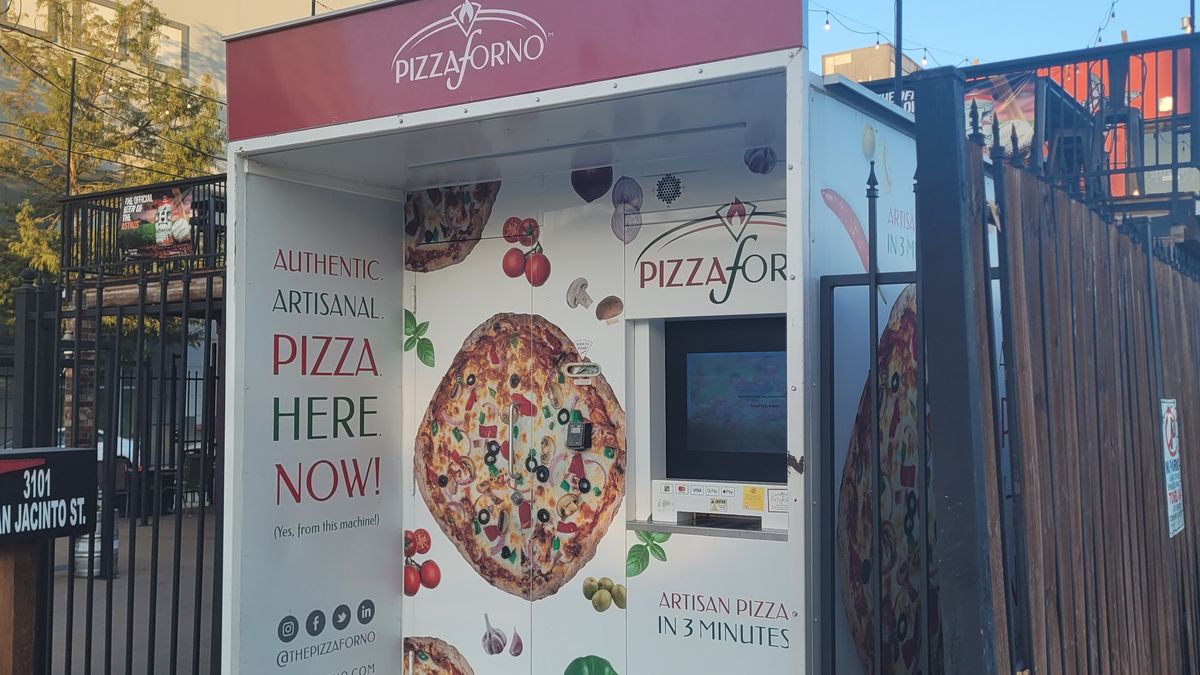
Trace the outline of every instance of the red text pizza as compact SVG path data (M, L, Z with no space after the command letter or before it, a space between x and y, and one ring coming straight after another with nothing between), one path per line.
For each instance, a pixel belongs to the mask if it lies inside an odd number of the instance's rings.
M882 480L880 564L873 560L872 524L877 503L871 496L870 385L864 386L842 478L838 506L837 547L840 563L842 597L846 615L862 663L868 671L873 667L875 635L872 610L875 604L875 574L883 575L883 672L900 674L919 673L920 631L920 511L924 501L918 492L916 355L916 316L915 289L911 285L902 292L892 308L877 350ZM929 556L929 609L928 626L931 642L930 659L938 660L941 639L937 605L936 563ZM929 535L930 547L936 538L936 525L931 518Z
M409 192L405 202L405 268L412 271L429 272L457 264L467 257L481 238L500 188L500 181L428 189Z
M461 653L454 647L442 640L430 637L409 637L404 640L403 675L474 675L474 672Z
M570 339L556 326L537 314L496 314L469 334L428 405L416 437L414 476L424 500L439 525L470 564L492 585L518 596L537 600L552 595L591 559L620 506L625 492L625 415L603 374L582 381L566 376L565 365L584 361ZM568 447L568 426L589 427L590 435L579 449Z

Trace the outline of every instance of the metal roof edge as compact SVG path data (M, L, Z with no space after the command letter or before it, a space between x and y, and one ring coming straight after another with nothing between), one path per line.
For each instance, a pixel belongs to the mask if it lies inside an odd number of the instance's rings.
M820 76L822 87L832 96L864 112L889 121L902 130L911 133L915 133L915 119L914 115L884 99L878 94L840 74Z

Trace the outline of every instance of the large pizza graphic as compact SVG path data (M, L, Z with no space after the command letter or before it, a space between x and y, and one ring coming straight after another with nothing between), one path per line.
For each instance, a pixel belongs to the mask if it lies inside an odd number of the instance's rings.
M620 506L626 489L625 415L603 374L581 380L566 376L565 365L585 362L563 330L539 315L497 313L472 331L447 370L423 417L415 443L414 476L424 500L438 524L468 562L493 586L533 601L554 594L591 559ZM590 428L578 448L568 447L568 427L580 428Z
M474 675L474 671L460 652L454 647L441 639L430 637L408 637L404 639L403 675Z
M432 188L410 192L405 200L405 268L412 271L430 272L457 264L468 256L481 238L500 189L500 181Z
M921 584L919 510L925 507L918 491L915 287L907 286L893 305L877 349L882 479L880 565L872 559L872 524L877 503L871 496L870 382L864 386L841 482L838 509L837 548L840 564L842 598L848 622L863 666L870 671L874 657L875 629L872 610L875 604L875 574L883 574L883 672L904 675L919 672ZM931 670L940 673L941 640L935 558L929 556L929 627ZM936 539L936 524L929 509L930 547Z

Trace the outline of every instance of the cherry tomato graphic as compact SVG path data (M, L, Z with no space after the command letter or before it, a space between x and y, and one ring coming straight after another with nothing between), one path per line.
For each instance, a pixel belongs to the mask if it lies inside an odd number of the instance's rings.
M416 552L414 532L405 529L404 536L404 553L405 557L412 557Z
M539 236L539 226L536 220L531 218L527 218L521 221L519 242L524 246L529 247L537 243Z
M539 287L545 284L550 274L551 268L549 260L542 252L534 252L528 256L524 271L526 277L530 284L535 287Z
M519 249L514 247L509 249L502 258L502 268L505 274L511 278L516 278L526 271L526 259L524 253Z
M436 588L439 584L441 579L440 567L432 560L427 560L421 565L419 573L420 584L430 589Z
M427 554L431 547L431 538L429 532L423 528L414 531L413 535L416 551L419 554Z
M422 581L422 574L420 568L414 564L406 564L404 571L404 594L407 596L414 596L420 588Z
M505 222L502 229L503 238L506 242L515 244L520 240L522 232L522 219L515 217L510 217Z

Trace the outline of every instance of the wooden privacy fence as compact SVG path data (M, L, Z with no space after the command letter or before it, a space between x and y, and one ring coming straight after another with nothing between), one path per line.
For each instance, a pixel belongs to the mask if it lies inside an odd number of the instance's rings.
M1009 606L1014 616L1014 670L1024 667L1036 674L1200 673L1200 558L1196 529L1200 522L1200 296L1197 277L1147 251L1148 230L1138 223L1123 231L1037 177L1011 166L993 171L1001 181L1002 276L1006 277L1007 325L1005 350L1010 454L1015 502L1010 524L1013 567ZM1169 537L1160 408L1162 397L1178 401L1185 528L1176 537Z

